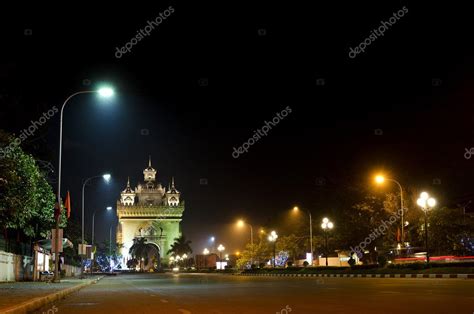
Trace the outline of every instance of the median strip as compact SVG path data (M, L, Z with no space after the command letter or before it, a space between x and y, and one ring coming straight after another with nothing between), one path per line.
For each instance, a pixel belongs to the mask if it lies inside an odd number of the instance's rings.
M433 278L440 279L438 278L451 279L474 279L474 274L282 274L284 273L276 274L271 274L265 273L261 274L251 273L241 273L237 275L244 276L256 276L289 277L328 277L361 278L418 278Z

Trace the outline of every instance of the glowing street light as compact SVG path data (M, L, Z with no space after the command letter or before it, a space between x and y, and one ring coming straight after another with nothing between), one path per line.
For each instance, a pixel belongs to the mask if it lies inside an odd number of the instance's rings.
M382 175L377 175L375 178L375 182L379 185L384 183L385 181L389 181L393 182L398 185L398 186L400 190L400 197L401 217L401 242L404 247L404 241L404 226L405 228L404 219L404 204L403 193L403 189L400 183L396 180L390 178L386 178Z
M220 243L217 249L220 253L220 262L222 262L222 253L225 249L225 247L221 244Z
M428 234L428 228L427 217L428 213L432 208L436 206L436 201L434 198L430 197L428 193L423 191L417 201L417 205L421 207L424 212L425 216L424 226L425 232L425 240L426 258L428 265L429 263L429 255Z
M83 247L84 243L84 218L85 214L84 210L85 198L85 187L89 181L90 181L97 178L103 178L108 184L112 176L109 174L105 174L103 175L99 175L90 177L83 181L82 192L82 215L81 220L82 218L81 229L81 244ZM83 267L82 258L82 250L81 252L81 278L82 276Z
M268 240L273 243L273 268L275 268L276 252L276 241L278 237L276 231L271 231L270 235L268 236Z
M309 225L310 243L311 261L311 263L309 264L313 265L313 244L312 227L312 219L311 212L308 210L307 212L309 216ZM298 206L294 206L293 209L294 212L298 212L299 210Z
M332 229L333 229L334 225L329 219L325 217L322 221L321 228L323 229L325 237L326 262L326 266L328 266L328 231Z
M101 97L108 98L112 97L114 94L114 90L112 88L108 87L103 87L97 90L98 93Z
M61 108L60 115L60 131L59 135L58 164L58 173L57 198L57 202L58 212L60 212L61 204L61 185L62 163L62 155L63 121L63 117L64 109L67 104L69 100L78 95L92 93L98 93L102 97L108 97L112 96L110 90L98 89L100 90L95 90L81 91L71 94L64 102ZM60 223L61 215L56 215L55 230L55 236L56 242L54 246L56 248L55 253L54 282L60 282L59 269L59 252L58 248L60 239L59 238L59 227ZM83 244L83 237L82 242Z
M204 265L206 269L207 267L207 256L209 253L209 251L206 247L203 251L204 259Z
M253 232L253 228L251 224L245 222L245 221L241 219L237 221L237 226L241 228L245 226L247 224L250 228L250 234L251 252L251 264L253 264Z

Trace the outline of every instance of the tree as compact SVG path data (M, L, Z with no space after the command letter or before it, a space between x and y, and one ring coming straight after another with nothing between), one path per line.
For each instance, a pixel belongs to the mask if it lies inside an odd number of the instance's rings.
M54 209L55 197L51 187L47 182L32 156L23 152L21 148L15 144L15 138L0 130L0 225L4 226L5 235L9 229L17 230L18 240L20 233L33 238L37 236L45 237L47 233L54 225Z
M192 241L185 239L187 238L183 235L182 234L179 238L175 238L174 240L175 242L170 246L172 247L168 250L167 254L170 254L174 256L183 256L181 255L186 254L188 255L192 253L192 249L190 245Z
M237 267L242 268L246 266L246 265L250 265L252 260L254 264L259 264L264 262L271 258L272 254L272 249L267 241L260 241L257 243L252 244L248 243L245 248L241 253L237 261Z
M303 242L304 244L303 238L297 236L293 234L289 234L291 235L279 237L276 242L276 251L278 252L283 251L287 251L289 255L289 259L290 257L294 263L298 255L302 252L304 252L304 248L302 246Z
M474 233L474 219L469 216L465 216L460 208L451 208L446 207L442 208L434 208L428 215L428 219L429 225L428 229L429 235L429 243L430 251L433 251L437 255L447 254L460 255L471 254L474 252L474 248L472 244L472 240ZM419 237L424 240L424 221L420 222Z
M142 260L148 257L148 250L149 248L146 242L148 240L145 238L135 238L133 241L133 245L129 248L129 253L134 259L138 260L139 264L140 271L144 270L143 269L143 265Z

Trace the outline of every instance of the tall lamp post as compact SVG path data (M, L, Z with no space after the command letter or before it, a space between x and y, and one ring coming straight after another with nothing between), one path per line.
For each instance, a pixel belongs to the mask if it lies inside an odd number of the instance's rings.
M379 175L375 177L375 182L378 184L383 184L385 180L386 181L390 181L393 182L398 185L398 186L400 190L400 197L401 217L401 242L402 246L405 246L404 237L404 225L405 227L404 220L404 204L403 193L403 189L400 183L396 180L390 178L386 178L381 175Z
M425 235L425 243L426 255L427 265L430 262L429 257L428 233L428 228L427 217L428 213L432 208L436 206L436 201L434 198L430 197L428 193L423 191L417 201L417 205L421 207L424 212L425 219L424 223Z
M271 231L270 235L268 236L268 240L273 243L273 268L275 268L276 254L276 241L278 237L277 233L275 231Z
M222 269L222 253L225 249L225 247L221 244L220 244L217 249L220 253L219 262L220 262L220 266Z
M94 210L92 217L92 228L91 241L91 245L94 246L94 242L95 228L95 218L96 210ZM94 263L94 257L91 262L91 274L92 276L92 271ZM105 209L108 211L111 211L112 209L113 208L109 206Z
M82 218L81 229L81 243L82 247L81 247L83 250L84 240L84 221L85 221L84 217L85 215L84 211L85 205L84 207L85 201L85 188L88 182L94 179L103 177L102 178L108 183L110 181L111 177L111 175L107 173L108 174L93 176L88 178L83 181L82 192L82 215L81 220ZM83 253L81 250L81 275L82 277L83 269Z
M56 215L55 230L55 242L54 246L55 250L55 261L54 282L60 282L59 265L59 245L60 241L59 236L59 228L61 216L59 213L61 212L61 184L62 162L62 148L63 126L63 115L64 109L69 100L76 96L81 94L94 93L98 93L102 97L108 98L114 95L114 91L110 88L105 87L98 90L80 91L73 94L68 97L64 102L61 108L60 117L60 124L59 145L58 168L57 200L58 214Z
M324 232L325 238L325 248L326 262L326 266L328 266L328 231L332 229L334 226L334 224L327 218L323 218L321 226Z
M313 244L312 227L312 219L311 212L308 210L307 212L309 216L309 231L310 243L311 261L311 267L313 264ZM296 205L293 209L294 213L295 212L299 211L299 209Z
M204 259L204 268L207 268L207 256L209 253L209 251L206 247L203 251Z
M214 252L215 254L215 236L211 236L209 239L209 241L211 244L211 252Z
M240 227L245 227L243 226L248 225L250 228L250 234L251 252L251 264L253 264L253 249L254 251L253 243L254 245L253 238L253 228L251 224L247 223L243 220L239 220L237 223L237 226Z

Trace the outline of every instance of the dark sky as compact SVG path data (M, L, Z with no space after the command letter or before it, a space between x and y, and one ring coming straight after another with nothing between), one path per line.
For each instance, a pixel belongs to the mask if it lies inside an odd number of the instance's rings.
M406 185L434 190L442 204L454 204L472 199L473 160L464 159L465 148L473 147L473 60L471 11L462 5L425 5L396 2L380 4L321 4L310 6L301 2L262 4L182 3L155 1L151 3L115 3L99 5L93 1L65 7L41 4L1 9L0 92L0 128L17 134L53 106L59 107L71 93L109 83L116 88L115 100L105 103L90 95L79 96L70 102L65 112L63 190L71 190L75 215L79 216L82 179L109 171L114 175L109 187L98 181L87 189L87 226L93 210L114 205L129 176L135 186L151 154L160 181L167 186L172 175L187 204L182 229L194 244L195 251L200 253L211 233L232 250L249 237L229 226L240 216L251 221L255 228L268 223L297 203L322 216L332 207L329 200L323 209L317 205L320 199L331 200L343 186L369 184L369 177L376 169L383 169ZM59 120L57 115L24 143L24 148L56 166ZM293 111L237 160L232 157L232 151L288 105ZM114 53L170 5L176 11L118 60ZM404 5L409 11L354 59L348 57L349 49L358 45ZM114 215L97 216L97 225L107 231ZM201 177L207 179L208 185L199 184ZM435 178L441 179L441 185L432 185ZM317 85L317 79L324 79L324 85ZM324 177L325 187L317 184Z

